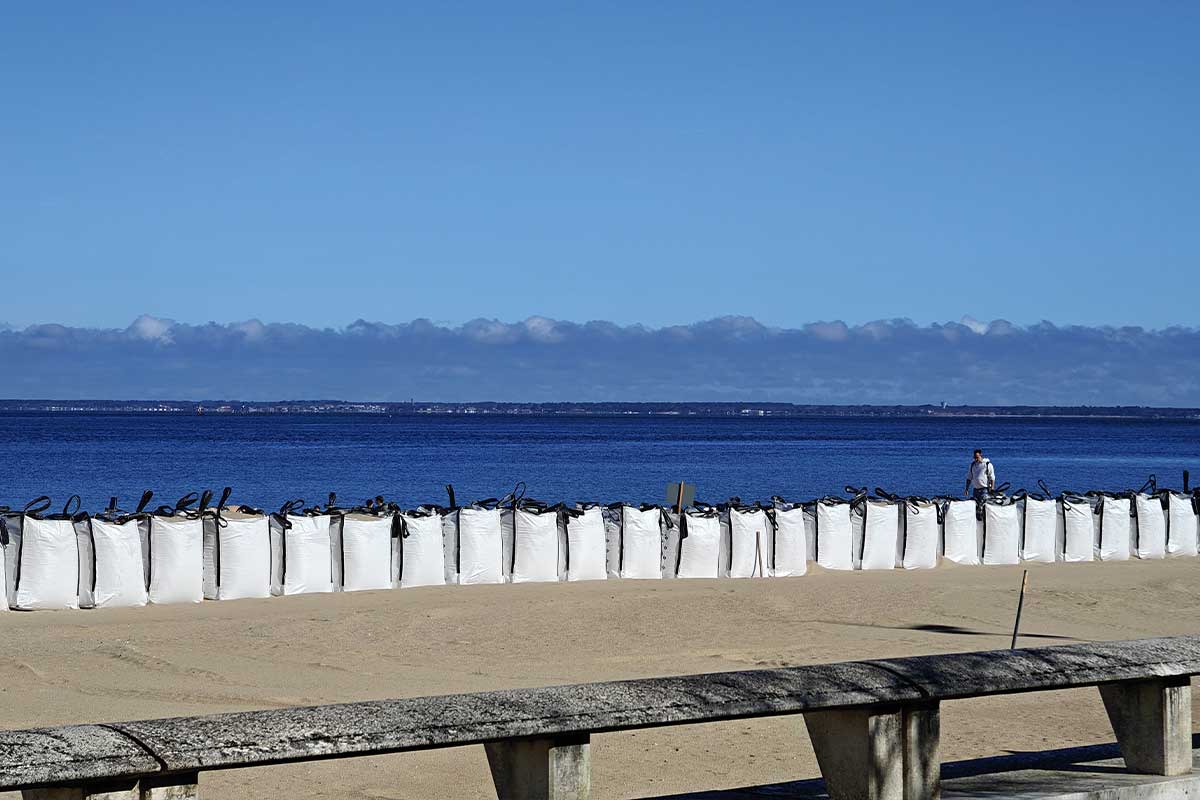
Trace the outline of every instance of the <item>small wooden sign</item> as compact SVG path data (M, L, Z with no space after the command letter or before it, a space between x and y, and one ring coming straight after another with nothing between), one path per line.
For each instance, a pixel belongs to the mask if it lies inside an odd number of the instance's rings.
M682 512L682 509L690 506L694 503L695 495L695 486L682 481L668 484L666 488L666 504L676 510L676 512Z

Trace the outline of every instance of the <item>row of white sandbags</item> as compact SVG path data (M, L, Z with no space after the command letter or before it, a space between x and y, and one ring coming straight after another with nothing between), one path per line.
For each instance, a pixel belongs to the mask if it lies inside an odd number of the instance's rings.
M392 515L345 514L288 517L286 530L275 517L224 511L220 521L213 515L148 515L123 521L89 517L77 520L19 515L5 516L8 535L0 578L0 607L27 609L127 606L319 592L387 588L394 586L393 564L395 560ZM440 516L431 518L440 538Z
M867 500L854 506L842 502L818 503L814 513L802 508L805 530L816 541L809 559L829 569L859 569L926 568L935 566L940 558L967 565L996 565L1038 562L1145 559L1196 555L1200 526L1191 495L1172 493L1161 495L1065 496L1057 500L1031 497L991 499L982 505L982 515L974 499L939 502Z
M942 558L965 565L1106 561L1197 555L1200 524L1190 495L1171 493L1162 495L1086 496L1067 495L1058 500L1031 497L991 499L980 507L973 499L944 501L867 499L854 503L836 497L803 506L777 506L771 509L735 508L723 512L687 510L676 529L664 528L661 577L747 577L759 575L785 577L805 574L809 561L832 570L922 569L935 567Z
M271 516L224 511L222 515L146 515L122 522L93 517L77 521L13 514L4 517L10 540L4 547L3 605L24 609L135 605L430 585L578 580L790 576L805 574L810 560L827 569L931 568L942 558L962 564L1111 560L1197 554L1198 523L1190 495L1169 494L1167 509L1156 496L1004 500L986 502L980 516L973 500L943 502L870 499L859 503L830 499L810 505L688 509L682 516L654 507L582 507L567 515L554 510L468 507L445 512L431 507L397 514L324 513Z

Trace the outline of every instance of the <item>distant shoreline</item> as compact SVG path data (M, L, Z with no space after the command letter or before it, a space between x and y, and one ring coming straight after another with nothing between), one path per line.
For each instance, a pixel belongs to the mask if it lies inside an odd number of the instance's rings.
M1200 409L1127 406L1060 406L886 405L814 405L743 402L705 403L701 402L525 403L483 402L465 403L429 402L369 402L310 400L273 402L214 400L115 401L101 400L0 400L0 413L88 413L226 415L272 414L333 414L493 416L699 417L714 418L806 417L981 418L1141 419L1200 420Z

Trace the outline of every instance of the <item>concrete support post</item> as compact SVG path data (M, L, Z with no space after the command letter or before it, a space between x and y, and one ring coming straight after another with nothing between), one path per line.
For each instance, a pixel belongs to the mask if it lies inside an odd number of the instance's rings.
M494 783L499 800L590 800L590 748L589 737L585 735L548 739L506 741L484 744Z
M21 794L22 800L140 800L137 781L126 781L124 782L108 782L66 787L54 787L23 790Z
M940 796L940 717L938 703L932 702L899 707L813 712L803 715L829 796L834 800L937 800Z
M1192 769L1192 717L1190 676L1100 685L1099 690L1127 767L1131 772L1165 775L1183 775Z
M199 796L198 785L198 774L193 772L164 776L155 776L142 779L140 787L140 800L198 800Z

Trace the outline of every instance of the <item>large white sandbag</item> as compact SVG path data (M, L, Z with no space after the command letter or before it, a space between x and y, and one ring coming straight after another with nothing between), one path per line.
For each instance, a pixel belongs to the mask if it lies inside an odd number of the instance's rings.
M94 554L94 577L91 589L91 604L95 607L135 607L147 605L148 594L145 582L145 571L142 528L136 519L121 521L93 518L88 521L90 538Z
M731 545L730 566L729 576L734 578L763 577L767 561L766 545L769 535L767 516L762 509L748 509L730 508Z
M271 595L273 573L274 569L270 520L267 515L244 508L236 510L221 509L221 515L207 515L204 520L204 595L206 599L224 600L267 597Z
M1172 492L1169 496L1169 520L1167 553L1171 556L1196 556L1198 543L1200 536L1200 523L1194 509L1192 497Z
M944 556L947 560L964 565L979 565L981 561L983 523L978 518L978 504L973 500L950 500L944 505Z
M602 509L598 506L592 505L582 509L578 515L567 516L567 581L607 580L606 556L607 541Z
M1063 496L1063 512L1065 531L1064 562L1089 562L1094 560L1096 551L1094 513L1092 505L1085 497Z
M842 570L853 570L853 561L851 523L851 507L849 503L841 502L834 503L818 501L816 507L817 564L825 569Z
M1126 497L1107 497L1103 499L1101 514L1100 547L1100 559L1106 561L1121 561L1128 560L1130 556L1130 539L1131 533L1130 510L1130 500Z
M287 515L286 520L290 525L281 532L281 542L282 594L289 595L312 593L327 593L335 591L335 574L331 546L330 516L325 514L315 515Z
M348 513L342 516L341 537L342 569L342 591L356 591L386 589L393 588L392 543L393 515L378 516L371 514Z
M1024 503L1024 534L1021 555L1022 561L1042 563L1054 563L1056 559L1056 546L1058 522L1058 503L1054 500L1042 499L1026 496Z
M405 513L401 515L401 546L400 587L405 588L421 586L438 586L446 584L445 551L443 537L443 519L437 512L425 514L411 514Z
M532 508L517 508L514 513L514 539L512 573L512 583L539 582L553 582L559 579L558 567L559 561L559 548L558 515L556 510L540 510Z
M150 544L150 577L148 597L150 603L159 604L198 602L203 601L203 522L200 518L156 516L150 518L149 536Z
M495 584L504 582L503 563L503 549L499 509L471 508L458 509L459 562L458 567L458 582L463 585L480 584Z
M1167 541L1166 516L1160 498L1150 495L1138 494L1135 499L1138 530L1136 552L1137 557L1141 559L1161 559L1165 557Z
M905 570L936 568L937 562L940 526L938 519L938 506L932 501L912 499L905 503L905 535L902 565Z
M676 576L680 578L717 578L719 573L721 527L719 515L715 512L695 513L686 512L681 516L680 531L680 553Z
M75 528L70 519L41 519L31 516L25 516L21 525L20 543L14 588L15 596L13 607L24 610L57 609L79 609L79 552Z
M808 551L804 510L799 505L792 508L776 508L774 515L774 541L771 574L775 577L786 577L801 576L807 573Z
M661 523L662 513L658 507L652 507L644 510L631 506L623 506L621 524L620 577L627 579L661 579L662 545Z
M986 502L985 507L983 564L988 565L1005 565L1019 563L1020 537L1020 521L1017 506L1011 503Z
M899 511L896 503L889 501L868 500L864 507L865 513L861 570L875 570L894 569L899 537Z

